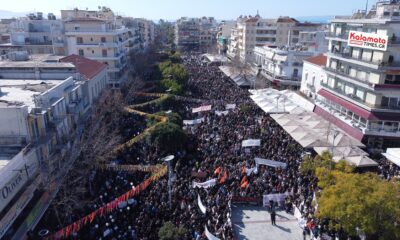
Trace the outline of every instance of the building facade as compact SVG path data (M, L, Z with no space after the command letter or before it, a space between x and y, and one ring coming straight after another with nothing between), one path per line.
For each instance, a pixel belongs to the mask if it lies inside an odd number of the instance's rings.
M133 44L133 33L126 27L116 28L113 22L104 19L92 18L72 18L70 19L65 19L65 32L67 40L67 49L68 54L74 54L105 63L108 67L108 79L110 87L119 87L124 82L124 78L127 68L127 59L128 53Z
M64 26L62 21L57 19L53 14L49 14L45 19L42 13L39 12L35 14L30 14L26 17L18 19L10 23L10 38L11 46L21 49L26 50L30 53L34 54L53 53L57 55L64 55L65 51Z
M252 63L255 59L255 54L254 49L258 46L270 45L279 46L294 46L300 43L300 32L309 31L315 31L323 27L319 24L301 23L295 19L288 17L280 17L277 19L264 19L257 15L255 17L249 16L240 16L237 20L236 26L232 30L227 54L229 58L238 60L244 63Z
M175 28L175 43L178 48L187 49L206 49L213 46L212 44L216 43L216 35L218 30L216 20L210 17L192 18L183 17L176 21Z
M265 46L261 47L255 47L254 53L255 55L255 59L254 63L257 65L260 70L261 75L265 77L269 81L277 88L290 88L297 89L300 87L303 68L303 60L310 57L314 55L315 53L307 51L301 49L291 48L272 46Z
M333 19L328 37L329 43L328 57L326 67L327 79L321 83L322 89L318 91L316 111L349 133L354 137L364 142L371 148L383 148L399 145L400 131L400 43L398 36L400 36L400 3L396 1L380 1L368 12L358 12L349 17L342 17Z
M327 62L327 57L322 54L320 55L304 59L303 63L303 67L301 84L300 91L308 97L315 100L317 93L321 88L321 82L325 82L327 78L327 75L325 71L325 67Z
M1 196L0 211L0 238L2 238L21 212L32 198L34 191L42 184L46 184L46 178L60 169L62 159L68 151L77 122L83 114L82 95L81 84L74 81L72 77L62 80L13 80L0 79L0 154L2 162L0 168L0 186L4 194Z

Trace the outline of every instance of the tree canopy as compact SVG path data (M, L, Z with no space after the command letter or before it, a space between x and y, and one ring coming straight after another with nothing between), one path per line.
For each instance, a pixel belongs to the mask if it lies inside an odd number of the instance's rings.
M167 122L159 124L152 130L148 140L149 142L154 144L161 150L167 152L174 152L179 150L185 146L186 142L187 136L180 126L170 122Z
M357 229L366 235L368 239L400 239L400 182L389 182L382 179L377 174L368 173L362 174L354 173L350 173L352 168L348 166L344 162L340 162L335 165L334 171L325 167L316 167L316 174L319 180L318 185L322 190L320 197L318 199L318 216L322 218L327 218L331 220L331 226L337 230L342 229L351 236L358 235Z
M174 240L183 239L186 233L186 229L182 227L178 228L171 222L169 220L167 223L166 221L160 229L159 228L158 236L160 240Z

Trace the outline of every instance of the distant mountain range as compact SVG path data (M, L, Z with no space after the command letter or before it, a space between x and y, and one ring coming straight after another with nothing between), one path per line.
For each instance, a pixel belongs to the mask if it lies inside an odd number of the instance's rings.
M0 19L10 18L17 17L22 17L27 15L29 13L27 12L15 12L4 10L0 10Z

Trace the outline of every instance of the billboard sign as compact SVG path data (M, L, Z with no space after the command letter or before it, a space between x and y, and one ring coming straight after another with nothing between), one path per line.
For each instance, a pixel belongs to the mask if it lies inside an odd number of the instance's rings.
M348 46L365 48L368 49L385 51L387 50L388 40L388 36L369 33L353 31L349 32L348 42Z

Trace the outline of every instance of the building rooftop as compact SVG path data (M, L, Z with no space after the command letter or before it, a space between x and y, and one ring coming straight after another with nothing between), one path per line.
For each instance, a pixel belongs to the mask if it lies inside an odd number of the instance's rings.
M326 56L322 54L317 56L304 59L304 61L320 66L326 66L327 60L327 56Z
M72 63L60 62L59 63L60 56L56 56L48 54L33 54L28 56L30 57L26 60L18 61L11 60L10 58L3 58L0 62L0 68L75 68L75 67Z
M83 57L78 55L73 54L68 56L61 59L60 58L60 62L65 63L70 63L74 65L79 73L87 80L90 80L103 70L107 68L107 65L103 63Z
M50 89L56 85L64 80L13 80L0 79L0 107L11 107L27 105L29 110L35 107L34 98L35 95L38 95Z
M0 170L6 166L22 149L22 147L14 147L4 146L0 146Z

